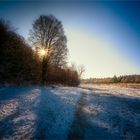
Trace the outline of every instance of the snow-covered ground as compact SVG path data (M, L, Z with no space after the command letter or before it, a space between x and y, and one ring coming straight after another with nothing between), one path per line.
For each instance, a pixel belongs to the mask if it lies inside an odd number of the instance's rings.
M74 116L75 108L76 104L79 99L80 95L80 89L76 88L62 87L58 87L54 88L48 87L11 87L3 89L0 92L0 139L10 139L8 140L14 139L12 140L19 139L53 139L67 139L67 135L71 126ZM6 94L11 94L9 95Z
M88 140L95 139L116 139L140 139L140 89L116 86L94 85L82 86L76 87L63 87L59 86L53 87L39 87L35 86L25 87L4 87L0 88L0 139L7 140L36 139L34 140L56 139L56 140L60 139L64 140L69 139L84 139Z
M123 95L121 96L126 96L134 98L136 97L140 97L140 84L130 84L129 86L129 84L125 86L126 85L109 84L110 85L106 84L95 84L93 85L89 84L87 85L83 85L80 87L88 89L87 88L90 90L94 90L92 91L94 92L98 93L96 92L102 93L100 92L104 93L103 92L111 94L114 94L116 96ZM101 90L98 90L99 89Z

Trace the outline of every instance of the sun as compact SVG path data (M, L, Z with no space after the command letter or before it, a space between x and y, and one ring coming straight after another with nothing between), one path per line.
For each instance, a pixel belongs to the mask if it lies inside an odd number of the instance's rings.
M39 55L43 57L43 56L47 55L47 50L43 48L42 48L38 50Z

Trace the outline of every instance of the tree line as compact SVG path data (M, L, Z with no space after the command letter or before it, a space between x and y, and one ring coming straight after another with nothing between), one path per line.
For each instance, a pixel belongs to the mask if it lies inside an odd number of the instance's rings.
M50 84L54 83L57 84L61 84L73 86L77 86L80 82L80 77L81 73L78 73L78 70L73 67L68 66L67 61L68 48L67 47L67 39L61 22L52 15L42 15L37 19L33 22L32 30L31 28L30 32L30 36L29 38L30 44L20 35L16 31L10 24L2 19L0 21L0 83L3 84L7 83L14 84Z
M91 78L83 80L81 81L84 83L140 83L140 75L126 75L122 76L117 76L119 77L115 76L111 78Z

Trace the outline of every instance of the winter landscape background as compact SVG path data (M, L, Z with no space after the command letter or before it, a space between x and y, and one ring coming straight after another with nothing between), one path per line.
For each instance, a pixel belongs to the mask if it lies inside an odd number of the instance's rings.
M140 1L106 1L86 0L67 1L59 0L33 0L29 1L23 0L11 0L6 1L0 0L0 140L140 140L140 45Z

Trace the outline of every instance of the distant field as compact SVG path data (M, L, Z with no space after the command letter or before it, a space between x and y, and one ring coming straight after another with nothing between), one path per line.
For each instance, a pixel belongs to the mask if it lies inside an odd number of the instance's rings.
M100 85L105 86L103 85L110 86L119 86L124 87L135 88L140 89L140 83L99 83L87 84L83 83L80 85L96 85L94 86Z
M112 94L117 94L124 95L133 96L140 97L140 84L132 83L110 83L108 84L81 84L81 86L88 87L92 88L91 89L93 88L94 91L96 87L96 89L102 89L102 91L106 91Z

